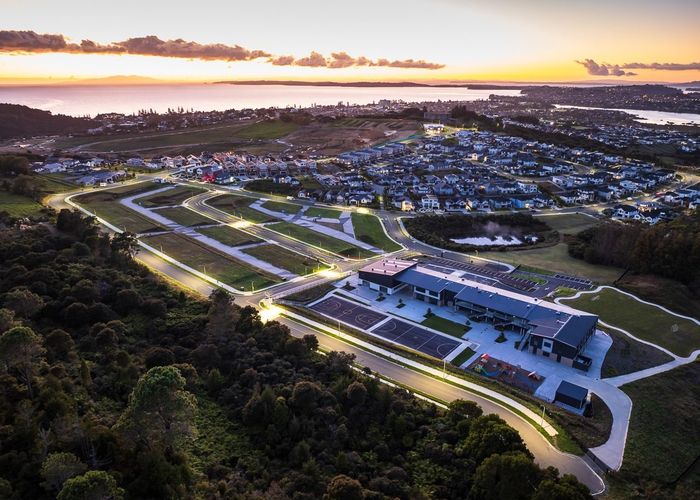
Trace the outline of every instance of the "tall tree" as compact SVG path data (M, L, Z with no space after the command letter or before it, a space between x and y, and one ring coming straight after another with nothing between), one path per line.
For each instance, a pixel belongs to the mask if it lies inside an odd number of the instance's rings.
M9 371L15 371L27 387L31 397L33 397L33 378L36 372L39 359L41 358L45 351L42 345L41 338L36 335L34 331L27 327L14 327L4 333L0 337L0 363Z
M175 366L158 366L151 369L140 378L129 398L129 404L117 423L117 429L151 449L171 452L177 449L197 432L194 423L196 408L196 401L193 395L184 389L186 381Z

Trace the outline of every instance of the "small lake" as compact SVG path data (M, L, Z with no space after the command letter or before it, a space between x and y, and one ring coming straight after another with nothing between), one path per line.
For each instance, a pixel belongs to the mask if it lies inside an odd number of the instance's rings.
M589 107L585 106L561 105L553 105L558 108L583 109L617 111L623 112L635 116L635 120L641 123L664 125L672 124L673 125L700 125L700 114L667 112L663 111L643 110L612 108Z
M504 246L521 245L523 242L517 238L513 237L507 237L507 239L501 236L496 236L492 238L486 237L472 237L453 239L450 240L459 244L464 244L476 246Z

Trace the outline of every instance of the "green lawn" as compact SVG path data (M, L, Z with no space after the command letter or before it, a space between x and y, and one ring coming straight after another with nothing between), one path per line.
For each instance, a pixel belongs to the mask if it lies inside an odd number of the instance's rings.
M627 441L621 475L629 478L633 484L641 480L646 481L650 480L660 483L673 483L700 454L700 427L697 422L700 411L700 362L696 361L691 364L676 368L670 371L634 382L621 388L633 401Z
M225 194L208 200L207 204L225 212L253 223L263 223L276 221L279 219L263 213L249 207L255 200L254 198L229 194Z
M641 303L619 292L609 289L605 289L595 294L586 294L574 300L563 300L564 304L575 308L594 313L599 315L602 321L628 331L637 337L663 347L678 355L687 356L694 350L700 348L700 326L688 320L671 315L656 307Z
M328 268L328 266L317 262L315 259L301 255L274 244L268 244L247 248L241 251L247 254L298 275L304 275Z
M602 367L602 375L604 378L617 376L638 371L663 364L672 360L672 357L658 349L634 340L616 330L605 328L606 333L612 338L613 344L607 352Z
M279 222L267 226L268 228L314 246L322 248L333 253L351 258L367 258L377 255L374 253L360 248L344 241L331 237L327 235L296 224L284 222Z
M29 197L12 193L5 191L0 191L0 212L6 211L11 217L27 217L40 214L38 213L43 207L41 204Z
M285 300L295 301L305 303L309 303L320 298L336 288L331 283L325 282L315 286L299 291L289 295L284 296Z
M320 207L309 207L303 214L308 217L312 217L329 218L336 219L340 218L342 212L338 210Z
M228 285L245 291L256 290L280 282L280 278L274 275L266 273L232 257L211 248L181 234L169 233L143 238L144 242L162 251L173 258Z
M381 249L390 252L400 250L402 247L387 236L380 221L376 216L369 214L362 214L353 212L351 215L353 226L357 239Z
M459 366L465 362L475 354L475 351L467 347L456 356L451 362L454 366Z
M470 327L464 325L436 315L427 318L421 322L422 325L442 332L455 337L461 338L470 328Z
M262 240L252 235L240 230L224 225L218 226L197 229L197 232L203 235L214 239L228 246L235 246L261 242Z
M267 209L273 211L286 214L296 214L302 209L301 205L269 200L262 204L262 207Z
M96 191L74 197L73 201L83 206L94 213L99 217L122 229L135 233L144 233L167 230L157 223L135 211L131 210L120 203L118 195L114 192L106 191Z
M101 191L107 193L111 193L115 195L115 197L121 198L151 191L165 187L161 184L147 181L145 182L141 182L125 184Z
M563 234L577 234L583 230L594 226L600 222L596 219L586 215L574 213L566 213L561 215L557 214L537 215L536 218L544 222L553 229Z
M189 209L184 207L168 207L165 208L154 210L154 212L176 223L186 227L213 224L217 222L213 220Z
M235 133L235 137L246 139L275 139L285 136L298 129L299 125L291 122L276 121L267 121L255 123L245 127L239 130Z
M135 202L140 205L148 208L153 207L179 205L184 201L189 198L204 191L204 189L191 186L181 186L177 185L166 191L155 193L151 195L136 199Z
M202 128L196 128L158 133L149 133L131 134L117 138L112 136L105 140L101 140L97 137L59 139L56 147L75 147L81 145L87 145L83 148L87 151L125 151L197 144L206 144L222 142L230 142L235 139L237 132L253 125L244 125L238 124L220 125Z
M587 278L601 284L611 284L623 274L623 269L606 266L590 264L582 260L571 257L568 253L568 246L564 243L559 243L555 245L528 250L510 251L501 252L497 251L479 252L479 256L516 265L521 264L537 270L544 270L545 274L552 274L559 273Z

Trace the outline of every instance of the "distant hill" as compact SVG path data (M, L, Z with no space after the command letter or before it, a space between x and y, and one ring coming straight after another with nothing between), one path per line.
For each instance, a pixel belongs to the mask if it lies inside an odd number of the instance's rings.
M88 79L70 80L56 82L56 85L134 85L157 84L165 83L159 79L135 75L115 75L106 77Z
M47 135L82 132L90 128L99 126L99 123L89 119L79 118L63 115L54 115L50 112L21 105L0 103L0 139L6 139L20 137L28 137L40 135Z

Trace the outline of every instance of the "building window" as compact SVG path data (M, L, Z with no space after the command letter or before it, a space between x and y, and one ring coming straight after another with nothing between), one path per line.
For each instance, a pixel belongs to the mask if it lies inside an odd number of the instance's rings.
M553 341L551 340L543 340L543 346L542 348L544 352L548 353L552 352L553 345Z
M385 293L388 291L387 287L383 286L380 286L379 289L380 292Z

